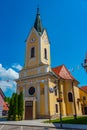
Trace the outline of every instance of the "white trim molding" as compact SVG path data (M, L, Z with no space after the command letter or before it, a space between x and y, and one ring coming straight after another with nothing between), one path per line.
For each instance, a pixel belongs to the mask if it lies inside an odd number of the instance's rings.
M38 82L37 91L37 114L40 114L40 84Z
M47 83L49 82L45 82L45 88L44 86L45 96L45 113L47 116L48 112L48 88Z

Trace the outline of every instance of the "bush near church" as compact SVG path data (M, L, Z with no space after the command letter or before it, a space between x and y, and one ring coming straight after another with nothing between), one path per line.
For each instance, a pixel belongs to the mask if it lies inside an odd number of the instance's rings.
M22 92L18 95L17 93L13 93L12 97L10 101L10 103L8 115L8 120L17 120L15 121L20 120L24 119L23 118L23 93Z

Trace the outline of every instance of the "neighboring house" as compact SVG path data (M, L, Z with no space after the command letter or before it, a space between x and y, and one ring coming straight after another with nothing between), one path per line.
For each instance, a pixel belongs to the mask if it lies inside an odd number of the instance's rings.
M82 114L87 115L87 86L84 86L79 88L80 96L80 100L81 104Z
M1 88L0 89L0 116L2 116L3 107L4 101L5 96Z
M0 116L4 116L8 114L9 106L7 102L4 102L5 95L4 94L1 88L0 89Z
M8 115L9 108L9 104L6 102L3 103L3 108L2 115L4 116Z
M60 113L60 110L63 116L65 116L70 115L68 116L77 115L82 115L81 105L78 85L79 82L73 77L65 66L66 65L62 65L51 69L51 63L50 58L51 60L50 49L50 42L45 28L43 28L40 16L39 9L37 9L37 13L34 25L30 32L30 33L26 40L26 49L25 64L22 70L20 71L18 80L16 80L17 84L17 91L18 95L21 91L23 91L24 101L24 119L29 120L37 118L55 118L59 117ZM54 57L57 58L57 56Z

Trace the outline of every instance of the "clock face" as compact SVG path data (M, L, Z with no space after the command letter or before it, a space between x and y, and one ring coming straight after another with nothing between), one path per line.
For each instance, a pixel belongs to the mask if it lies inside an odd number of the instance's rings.
M45 44L46 43L48 43L48 38L46 36L44 39Z
M30 42L32 43L35 42L35 38L31 38Z
M45 44L47 41L46 37L44 40Z
M33 86L29 88L29 94L32 95L35 93L35 88Z

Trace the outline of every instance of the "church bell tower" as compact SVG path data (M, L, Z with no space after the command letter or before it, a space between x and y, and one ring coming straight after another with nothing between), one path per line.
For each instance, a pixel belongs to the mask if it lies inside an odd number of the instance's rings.
M50 66L50 45L46 30L43 28L40 16L39 8L37 8L37 12L35 22L33 28L32 28L28 37L26 41L26 55L25 66L26 70L27 68L31 69L29 68L35 68L37 67L47 65L45 66Z

